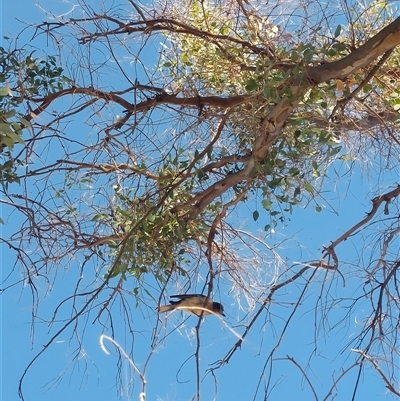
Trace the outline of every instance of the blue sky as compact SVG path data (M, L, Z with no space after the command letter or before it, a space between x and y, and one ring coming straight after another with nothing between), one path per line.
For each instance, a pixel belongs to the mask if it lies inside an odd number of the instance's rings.
M351 364L352 355L350 343L358 324L368 316L368 303L358 305L342 323L344 304L337 306L332 301L326 323L332 327L332 333L323 338L314 315L315 299L330 286L331 296L350 298L362 292L358 277L352 274L350 264L345 268L346 287L338 275L323 271L316 273L315 282L321 285L311 286L304 294L300 307L287 326L282 343L278 339L293 310L293 304L302 290L300 283L275 294L274 303L257 323L229 363L216 372L217 387L212 374L203 375L211 364L221 359L238 340L232 331L242 334L248 321L226 282L222 283L218 298L225 306L227 317L224 323L215 317L206 318L201 327L202 400L246 400L253 397L255 387L261 386L256 399L263 399L263 386L270 373L267 368L260 384L260 369L271 364L271 350L275 348L272 374L269 401L292 399L303 401L314 399L312 392L296 366L284 359L289 355L306 368L319 396L328 392L333 371L338 375ZM126 316L117 298L110 307L110 315L105 314L94 324L99 311L96 307L78 321L78 338L73 331L74 325L65 330L34 363L24 379L23 389L26 400L136 400L141 390L140 379L125 360L121 360L121 377L117 377L118 355L111 343L104 341L111 354L107 355L102 349L100 339L103 334L113 337L133 359L138 369L142 371L146 365L147 400L187 400L195 394L196 381L194 376L196 339L194 329L199 320L179 312L163 317L157 327L156 303L149 296L147 306L136 307L128 292L134 287L133 279L128 279L125 286L132 302L129 306L131 327L126 331ZM18 400L18 383L26 367L73 314L71 303L60 304L73 290L77 279L81 274L83 287L92 288L95 266L84 266L82 260L72 260L67 269L49 272L49 281L36 281L39 296L49 293L40 304L40 317L31 328L32 296L29 286L20 283L4 291L1 300L2 400ZM281 256L293 262L320 258L322 248L364 217L371 207L371 198L390 189L397 182L400 170L396 167L384 175L379 173L371 161L368 178L363 170L356 168L348 175L346 166L334 166L330 172L331 184L326 187L323 213L316 213L312 207L308 209L297 208L285 226L278 226L268 241L282 242ZM33 1L24 0L19 3L4 0L2 4L2 33L14 37L22 26L15 19L31 23L42 21L45 17ZM381 379L374 372L362 376L357 400L388 400ZM268 223L268 217L262 213L258 222L252 222L253 201L248 201L229 217L233 221L241 220L245 228L256 234ZM338 251L340 260L362 261L359 238L354 238L341 245ZM3 281L12 269L10 283L21 279L18 264L14 265L13 253L2 245ZM355 368L336 388L336 401L348 401L358 372ZM6 224L2 229L4 238L22 221L19 216L4 205L1 213ZM53 7L58 14L70 10L72 4L62 1L39 2L43 8ZM52 318L56 305L60 305L58 319L50 328L46 321ZM154 352L150 352L154 327L158 335ZM26 31L19 40L20 46L29 40L30 35ZM45 37L37 52L47 53ZM96 301L98 306L111 294L106 292ZM157 293L156 285L149 277L148 284ZM78 300L74 306L79 310L84 300ZM200 280L197 290L204 284ZM320 357L310 359L312 354ZM268 276L259 279L269 280ZM376 183L379 176L379 188Z

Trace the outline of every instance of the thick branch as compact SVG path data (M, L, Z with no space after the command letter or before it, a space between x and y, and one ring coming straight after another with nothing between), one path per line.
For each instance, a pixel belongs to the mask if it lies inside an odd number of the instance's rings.
M290 85L292 94L298 101L292 102L285 98L278 104L274 107L267 117L264 125L265 129L265 133L257 139L253 153L258 161L265 158L271 144L280 134L282 128L287 118L301 99L305 92L313 85L328 82L333 79L344 79L358 70L367 66L377 58L400 44L400 17L349 55L340 60L330 63L324 64L311 68L300 76L288 81L285 85Z
M233 107L240 104L254 96L255 95L240 95L227 98L225 97L213 96L180 98L175 95L165 93L156 95L153 99L146 100L137 104L132 104L114 92L109 92L97 90L92 88L76 87L74 87L56 92L42 98L31 99L32 102L42 102L30 115L24 117L29 121L41 113L53 102L57 99L67 95L73 95L80 94L102 99L106 102L115 102L127 110L125 112L134 113L148 110L155 107L160 104L166 104L182 106L194 106L199 108L203 106L210 106L219 107L225 109Z
M323 82L327 82L333 79L343 79L363 68L368 66L380 56L388 51L397 47L400 43L400 17L394 21L383 29L376 35L350 54L342 59L329 63L324 64L311 68L304 74L296 79L293 83L301 84L301 82L308 81L315 84L319 84Z

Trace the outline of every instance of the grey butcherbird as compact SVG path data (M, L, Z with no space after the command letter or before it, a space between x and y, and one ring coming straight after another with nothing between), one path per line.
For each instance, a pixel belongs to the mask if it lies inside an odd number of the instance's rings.
M171 298L177 298L180 300L170 300L170 305L163 305L158 307L158 313L163 313L168 311L179 310L183 310L194 314L198 316L203 316L211 314L215 314L224 316L224 309L222 304L214 301L210 298L204 295L200 294L185 294L181 295L172 295Z

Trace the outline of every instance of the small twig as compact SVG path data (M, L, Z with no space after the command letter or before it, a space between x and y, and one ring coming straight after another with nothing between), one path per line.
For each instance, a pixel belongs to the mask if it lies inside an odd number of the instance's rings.
M359 354L365 359L369 361L380 375L386 384L386 388L387 388L396 395L400 397L400 391L397 391L389 380L380 368L376 361L361 350L357 349L352 349L350 350Z
M360 221L348 230L331 244L330 246L324 249L325 253L323 256L323 259L327 257L328 255L331 256L334 262L334 268L337 269L339 263L337 256L335 252L335 247L349 238L356 231L367 223L374 217L382 203L385 203L384 210L385 215L389 214L389 204L392 200L400 195L400 185L397 188L387 193L372 199L372 208L365 218Z
M294 364L301 372L303 376L309 385L313 393L316 400L318 401L318 397L316 392L311 382L306 373L303 369L294 359L294 358L287 355L286 358ZM278 360L282 358L277 359Z

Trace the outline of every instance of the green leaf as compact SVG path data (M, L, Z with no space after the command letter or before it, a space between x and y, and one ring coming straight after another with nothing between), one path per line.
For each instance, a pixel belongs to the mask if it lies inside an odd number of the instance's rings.
M335 39L336 38L340 35L342 28L340 24L339 24L336 29L334 35Z
M185 63L189 62L189 57L187 53L186 52L182 54L182 61Z
M352 156L351 155L347 153L340 157L340 159L344 161L344 162L348 162L352 160Z
M310 49L306 49L303 54L304 56L304 58L307 63L311 61L314 55L314 51Z
M13 150L16 142L23 144L25 143L16 133L12 132L10 128L8 128L7 132L3 132L6 131L0 128L0 134L4 134L0 136L0 143L2 143L6 145L9 150ZM6 124L0 124L1 125L8 125Z
M269 199L265 199L262 201L262 205L265 210L270 210L272 205L272 203Z
M272 188L276 188L280 184L283 179L282 177L278 178L275 178L271 180L268 184L269 187Z
M229 27L227 26L223 26L221 29L221 34L224 35L228 35L229 33Z
M15 134L19 136L22 134L22 129L20 125L16 122L11 122L11 125L13 129Z
M316 161L312 161L313 176L318 177L320 177L320 175L318 167L318 163Z
M293 61L297 61L299 58L299 56L297 52L293 50L291 54L291 60Z
M29 129L32 134L33 134L33 131L32 126L30 122L31 121L29 121L22 117L20 117L19 120L24 126L24 127Z
M329 156L333 156L337 154L341 151L342 147L340 146L333 148L332 149L329 153Z
M106 275L106 278L113 278L117 276L123 271L121 271L121 267L120 265L116 265L108 271Z
M10 127L8 123L0 123L0 134L7 135L12 134L14 133Z
M0 165L0 171L3 170L9 170L11 169L13 165L13 161L9 160L7 161L2 165Z
M148 219L149 222L154 222L155 218L156 218L156 214L150 214L147 219Z
M12 95L12 93L10 89L7 84L7 86L3 87L0 87L0 96L4 97L10 95Z
M289 174L293 177L299 174L300 173L299 169L295 167L291 167L289 170Z
M97 221L103 219L104 217L108 217L103 214L97 214L99 215L95 215L92 219L91 221Z
M259 217L259 213L257 210L253 212L253 220L256 221L257 221Z
M323 131L323 132L320 133L318 139L319 144L327 144L329 141L331 137L332 136L328 133Z
M305 190L311 194L313 194L314 190L313 186L309 183L306 183L305 186Z
M253 78L252 78L248 80L245 86L245 89L249 92L251 92L258 88L258 84L256 80Z
M13 109L5 113L0 114L2 118L8 119L12 117L16 114L16 111Z
M9 133L8 133L5 135L15 142L18 142L23 145L24 143L25 145L25 143L22 138L15 133L13 132Z
M346 44L344 43L336 43L331 47L339 51L343 51L346 50Z
M370 84L366 84L365 86L364 84L362 91L363 89L363 93L367 93L371 91L372 89L372 85Z
M320 212L322 211L322 207L318 205L315 207L315 211L319 213Z
M292 74L292 71L290 69L286 71L282 77L281 81L282 80L285 80L289 78ZM291 92L291 88L289 87L285 89L289 90L289 92Z

